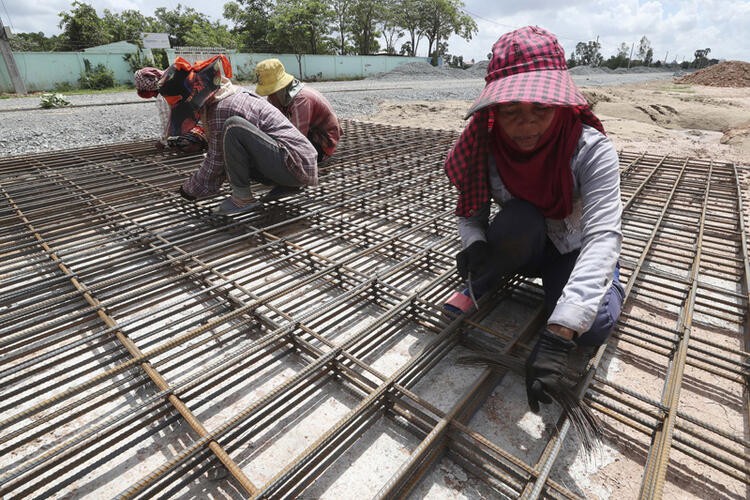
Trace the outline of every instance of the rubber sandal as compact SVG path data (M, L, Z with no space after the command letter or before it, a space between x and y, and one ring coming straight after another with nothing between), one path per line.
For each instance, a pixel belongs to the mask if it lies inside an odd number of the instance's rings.
M475 309L474 303L468 294L468 289L461 292L455 292L443 303L443 311L451 316L456 316L473 312Z
M262 205L260 201L254 201L242 206L236 204L232 197L229 197L224 200L215 208L214 213L218 215L231 215L250 212L258 208Z

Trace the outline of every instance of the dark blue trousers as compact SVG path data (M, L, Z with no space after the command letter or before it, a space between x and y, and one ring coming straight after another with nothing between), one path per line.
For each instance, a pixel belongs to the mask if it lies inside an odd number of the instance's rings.
M565 285L569 279L579 254L578 250L562 255L547 236L544 216L531 204L525 201L516 199L506 203L490 224L487 231L487 239L491 246L493 254L493 270L471 282L475 295L480 296L495 286L501 277L516 274L530 277L541 277L543 286L547 318L552 313ZM616 268L612 285L606 293L590 330L578 338L579 345L600 345L606 342L620 314L624 297L624 291L619 279L619 264Z

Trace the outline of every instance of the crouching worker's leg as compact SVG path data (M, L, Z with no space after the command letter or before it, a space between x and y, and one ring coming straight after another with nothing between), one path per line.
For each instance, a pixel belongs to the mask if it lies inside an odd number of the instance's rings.
M620 314L624 299L624 290L619 279L619 264L615 269L613 281L600 306L595 319L590 329L576 340L579 346L590 346L597 347L605 343L608 339Z
M470 279L470 286L477 300L496 285L501 278L516 273L528 275L537 275L546 241L546 225L543 215L531 204L522 200L514 199L504 205L502 209L490 223L486 233L487 242L475 242L457 255L457 264L461 273L462 261L474 254L472 247L480 243L485 247L482 266L475 267L479 272L461 274L466 279ZM473 309L473 303L469 296L471 291L467 287L464 291L454 293L444 304L444 311L451 315L469 312Z
M217 212L227 214L247 212L260 206L260 202L253 196L250 185L254 181L269 185L300 186L299 182L289 171L286 166L287 151L278 145L274 139L244 118L233 116L226 120L224 127L224 141L223 146L225 167L232 190L232 196L223 201L218 207Z
M568 363L568 371L566 375L573 383L577 384L581 382L589 363L601 345L605 344L608 340L620 315L624 299L624 290L619 280L619 264L615 270L613 281L600 306L594 321L590 329L576 339L576 348L569 354Z

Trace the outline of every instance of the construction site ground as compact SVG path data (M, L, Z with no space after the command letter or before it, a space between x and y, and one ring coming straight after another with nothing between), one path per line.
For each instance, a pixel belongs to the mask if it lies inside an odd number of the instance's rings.
M511 277L473 315L452 320L441 315L442 300L461 285L452 260L459 247L453 213L455 194L442 173L442 159L464 125L465 100L384 100L376 111L344 120L345 135L337 154L321 168L321 184L296 197L268 203L259 212L224 220L209 211L222 196L192 204L175 195L176 186L200 164L201 156L155 151L152 139L0 157L0 498L105 498L116 497L241 498L245 497L360 498L709 498L744 499L750 495L750 415L746 389L748 361L748 225L750 221L750 91L747 86L730 88L660 81L584 89L619 150L624 211L622 269L628 297L608 348L595 358L585 399L601 422L602 440L589 454L554 404L536 415L527 410L522 376L462 364L457 360L470 349L505 351L523 360L541 323L539 282Z

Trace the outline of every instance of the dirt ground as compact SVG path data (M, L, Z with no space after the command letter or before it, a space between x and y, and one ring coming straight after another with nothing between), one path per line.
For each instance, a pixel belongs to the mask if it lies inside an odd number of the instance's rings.
M581 87L618 150L716 160L746 164L750 163L750 87L731 88L677 83L666 81L654 81L645 83L624 85L613 87ZM364 121L441 129L462 130L467 123L461 118L470 105L470 101L444 101L439 103L424 101L399 102L385 101L375 115L364 117Z

